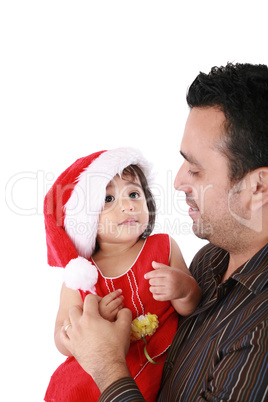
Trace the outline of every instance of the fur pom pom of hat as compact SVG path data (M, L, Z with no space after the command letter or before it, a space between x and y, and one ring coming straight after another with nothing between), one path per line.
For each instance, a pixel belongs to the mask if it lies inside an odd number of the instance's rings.
M137 149L131 148L116 148L118 149L97 152L77 160L60 175L45 197L44 209L48 262L50 266L64 267L64 281L66 286L75 290L80 289L94 293L98 275L96 267L88 260L92 255L95 249L99 217L105 203L106 188L108 184L117 174L121 175L124 169L130 165L138 165L144 173L149 184L151 180L151 166Z

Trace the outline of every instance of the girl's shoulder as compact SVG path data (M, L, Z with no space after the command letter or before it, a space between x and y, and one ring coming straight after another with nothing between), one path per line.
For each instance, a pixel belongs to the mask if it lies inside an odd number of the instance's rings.
M149 239L149 242L162 242L160 241L170 242L170 236L168 234L162 233L159 233L151 235L147 238L147 242Z
M167 256L168 259L167 262L168 263L170 255L171 245L170 241L170 237L168 234L162 233L158 233L160 234L154 234L149 236L146 241L146 246L144 249L144 253L150 253L148 254L155 256L152 258L156 261L162 256Z

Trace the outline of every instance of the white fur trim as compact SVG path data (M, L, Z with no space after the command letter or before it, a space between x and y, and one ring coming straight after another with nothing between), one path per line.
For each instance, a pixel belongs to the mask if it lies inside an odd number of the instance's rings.
M66 266L64 270L63 279L67 287L76 290L80 289L84 291L91 291L91 293L95 293L95 285L97 282L98 277L98 273L97 269L91 262L84 258L79 256L79 257L70 261Z
M122 171L128 166L132 164L139 165L143 171L149 184L152 179L151 170L151 166L143 156L139 150L132 148L118 148L113 150L103 152L100 156L91 163L80 175L77 180L77 183L69 199L65 205L65 217L64 226L66 231L76 248L78 254L86 258L90 258L95 248L99 216L105 204L105 200L106 188L108 184L117 174L121 175Z

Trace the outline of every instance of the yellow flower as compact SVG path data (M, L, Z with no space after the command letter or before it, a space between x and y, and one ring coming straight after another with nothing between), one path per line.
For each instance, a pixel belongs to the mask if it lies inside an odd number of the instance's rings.
M131 342L136 341L141 339L148 335L149 336L153 335L158 327L159 324L157 315L148 313L146 315L142 315L138 317L132 321L132 325Z

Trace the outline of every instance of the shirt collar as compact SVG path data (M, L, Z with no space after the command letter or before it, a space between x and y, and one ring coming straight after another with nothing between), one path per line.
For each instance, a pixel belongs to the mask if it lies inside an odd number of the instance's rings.
M253 257L244 264L237 270L236 270L232 276L233 278L241 283L256 295L261 292L263 288L267 285L268 279L268 243L263 248L256 253Z
M246 287L252 292L256 294L260 293L267 284L268 278L268 243L263 248L256 253L251 259L247 261L234 272L228 280L233 281L234 280L241 283L242 285ZM226 270L228 265L229 259L229 253L222 249L218 249L218 252L212 257L210 266L212 270L215 279L222 276L222 275Z

